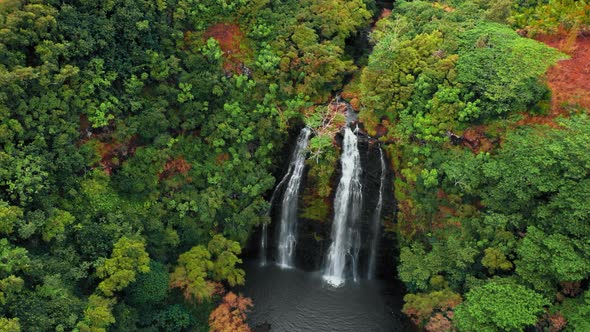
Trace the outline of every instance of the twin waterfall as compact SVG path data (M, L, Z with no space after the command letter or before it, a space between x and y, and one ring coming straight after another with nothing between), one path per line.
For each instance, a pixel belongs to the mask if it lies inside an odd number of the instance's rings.
M277 263L280 267L287 268L292 268L296 242L297 231L296 226L298 205L299 191L305 163L308 143L312 131L308 128L304 128L299 135L296 146L291 159L288 171L283 181L290 175L290 178L284 193L281 208L280 231L278 241L278 254Z
M324 263L323 279L334 287L341 287L346 280L352 278L356 282L359 278L359 255L362 246L361 239L361 232L363 204L363 195L361 158L358 146L358 137L350 128L345 127L340 163L342 174L338 185L334 202L334 215L331 234L331 242ZM304 128L298 137L296 146L292 154L287 172L276 188L271 199L271 208L278 191L286 185L282 197L278 230L278 236L275 259L277 265L283 268L293 268L297 241L297 221L299 194L304 172L307 150L311 133L310 128ZM380 154L381 168L379 196L369 228L370 243L366 247L368 257L367 278L374 278L380 232L380 223L383 204L383 193L387 170L383 153L380 148ZM267 236L267 224L262 229L260 248L262 265L266 264Z
M334 218L332 228L332 243L328 251L327 262L323 277L328 283L335 287L343 285L346 276L345 271L348 264L351 268L354 280L358 280L357 266L358 254L360 250L360 238L359 221L362 208L362 195L360 154L358 148L357 137L348 126L345 130L341 157L342 175L338 186L334 203Z

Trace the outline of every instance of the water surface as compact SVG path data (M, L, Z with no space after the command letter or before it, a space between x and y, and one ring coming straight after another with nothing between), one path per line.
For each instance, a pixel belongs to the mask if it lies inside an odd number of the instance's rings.
M372 280L347 281L342 288L334 288L323 281L321 272L307 272L295 269L282 269L272 264L261 266L257 260L245 263L246 277L246 285L239 290L254 301L254 307L249 316L249 325L253 327L266 323L270 324L271 331L352 331L356 332L373 331L415 331L400 311L403 297L398 285L392 281Z

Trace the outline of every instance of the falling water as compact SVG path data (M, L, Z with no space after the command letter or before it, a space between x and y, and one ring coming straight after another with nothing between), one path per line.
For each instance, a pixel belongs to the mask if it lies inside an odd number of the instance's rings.
M361 172L360 156L357 144L357 138L351 129L347 127L344 134L343 149L341 157L342 175L338 186L334 203L334 208L335 212L331 235L332 241L327 257L327 263L323 277L328 283L335 287L343 286L346 276L347 261L349 261L351 266L353 278L357 280L357 267L358 253L360 249L360 232L358 228L362 204L362 188L360 180Z
M381 214L383 202L383 193L386 176L387 171L385 161L383 154L383 151L380 147L379 152L380 150L381 173L380 178L379 196L373 217L372 228L372 239L371 243L369 260L368 269L368 279L373 279L375 272L375 266L380 234L380 230Z
M268 236L268 226L265 222L262 226L261 238L260 249L260 262L261 266L265 266L267 263L267 258ZM267 212L268 217L271 213L277 193L284 184L291 174L293 169L292 164L291 164L282 179L279 183L275 188L271 197L269 204L269 208Z
M261 238L260 249L260 265L264 267L267 263L267 225L265 222L262 226Z
M267 263L267 257L268 235L268 224L264 223L263 222L262 227L260 245L260 265L264 267ZM269 208L266 215L268 217L271 213L276 195L279 190L282 186L290 174L291 168L287 172L279 184L275 188L271 197L269 204Z
M284 193L281 208L280 230L278 241L278 258L277 263L280 267L287 268L292 268L296 242L296 226L299 190L305 164L306 156L306 151L311 133L310 128L304 128L298 137L297 144L292 156L286 177L290 175L288 183Z

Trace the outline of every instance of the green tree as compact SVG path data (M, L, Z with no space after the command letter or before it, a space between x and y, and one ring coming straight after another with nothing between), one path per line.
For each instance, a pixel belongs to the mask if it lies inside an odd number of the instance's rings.
M115 299L102 297L94 294L89 297L87 307L84 311L84 319L78 323L77 327L80 332L106 332L109 325L114 324L115 319L112 313L112 308L116 301Z
M131 283L127 289L127 299L129 303L139 305L152 305L161 302L167 297L168 293L169 274L168 274L165 266L158 262L150 261L149 267L149 272L140 274L137 277L135 282Z
M111 257L107 259L97 268L97 275L104 279L98 284L98 289L104 294L108 296L113 296L113 293L121 290L128 286L131 282L135 281L138 273L146 273L150 271L149 265L150 259L145 250L145 244L143 240L137 240L124 237L122 237L115 243Z
M481 286L477 286L467 292L465 301L456 308L454 321L460 331L522 331L528 326L532 326L537 320L539 315L544 311L543 307L548 305L549 301L539 294L526 287L514 283L509 280L499 279L493 279Z
M467 168L446 167L445 171L451 182L460 184L464 194L481 196L486 207L484 219L485 227L479 226L477 233L494 243L504 256L519 254L515 264L517 274L538 291L549 294L556 290L559 283L565 281L576 281L588 278L584 266L588 265L589 250L585 239L590 233L588 225L588 203L589 194L587 188L590 172L588 156L583 147L588 137L589 122L587 116L583 115L560 121L560 128L541 127L518 130L508 134L502 149L494 156L481 154L475 158L467 157L469 161L460 163L472 165ZM514 236L508 235L506 231L519 232L525 237L515 247ZM501 241L499 237L486 235L492 232L505 238L507 242Z
M6 202L0 200L0 233L7 235L10 235L13 231L15 226L19 220L23 217L23 213L22 209L16 206L11 206Z
M191 316L187 309L180 305L176 304L169 306L165 309L160 312L155 318L156 324L161 330L168 331L177 331L179 332L189 327L191 323Z
M28 252L25 248L13 246L6 238L2 238L4 239L0 239L0 276L4 276L19 272L28 268L29 267L30 259L28 255Z
M0 331L3 332L20 332L21 330L18 318L10 318L0 317Z
M561 234L548 234L540 230L533 226L527 227L527 233L517 250L519 258L516 262L516 273L533 286L536 290L547 294L551 294L561 282L572 281L580 281L586 279L590 274L587 268L590 263L590 248L586 240L574 239Z
M493 274L498 270L510 270L513 266L512 262L509 261L506 256L502 251L497 248L488 248L484 250L484 256L482 259L482 265L489 269L489 271Z
M177 266L170 276L170 286L179 288L183 291L185 298L190 299L195 298L200 302L208 299L212 296L216 286L213 281L226 281L232 286L244 283L245 272L235 266L243 261L236 256L241 252L240 243L225 238L219 234L213 237L209 242L207 248L201 245L193 247L191 250L180 255Z
M208 271L212 269L213 263L211 260L211 254L204 246L196 246L179 256L177 266L170 276L170 286L182 289L185 299L196 299L200 301L207 299L212 295L214 288L210 281L207 281Z
M52 214L48 219L45 224L44 228L42 232L42 238L44 241L48 241L63 234L65 230L65 227L71 224L75 221L75 217L70 214L69 212L57 209L55 209Z
M220 234L214 236L208 245L208 250L216 258L213 262L212 271L214 280L219 281L225 280L232 286L244 284L245 272L235 266L243 261L237 256L242 252L238 242L226 239Z
M573 331L584 331L590 329L590 293L587 289L583 294L576 298L568 298L561 305L556 306L555 310L562 313L567 320L567 329Z
M444 276L453 289L460 289L474 262L478 252L471 243L462 241L460 234L454 234L444 238L441 234L439 240L434 239L429 251L422 243L416 242L410 246L401 248L400 257L399 275L401 280L407 284L411 290L415 290L426 291L431 289L431 279L439 274Z
M524 111L545 96L547 90L539 80L540 76L552 65L557 61L566 57L554 49L530 39L522 38L511 29L505 26L494 23L478 24L476 28L467 31L460 36L461 42L458 51L459 59L457 63L457 81L463 85L466 92L465 98L477 102L480 106L481 114L470 114L469 117L474 118L481 116L492 116L510 111Z

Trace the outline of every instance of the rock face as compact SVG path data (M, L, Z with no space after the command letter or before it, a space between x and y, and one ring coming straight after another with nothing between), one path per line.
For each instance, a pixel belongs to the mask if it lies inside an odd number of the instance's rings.
M360 278L365 278L368 273L372 234L372 224L378 200L381 183L381 166L379 144L377 140L371 138L359 131L357 135L362 171L361 176L363 203L360 213L360 226L361 244L358 256L358 270ZM332 206L336 190L342 174L341 163L337 162L334 166L336 170L330 182L333 190L331 197L314 203L326 205L331 212L325 220L315 220L303 218L300 213L296 224L298 237L295 249L294 265L298 268L311 271L322 270L326 263L326 255L332 242L331 235L334 210ZM276 252L277 238L281 213L279 203L284 193L276 192L277 197L270 213L272 220L268 230L269 238L268 258L269 262L277 261ZM384 183L382 209L382 219L393 220L395 211L395 203L392 186L393 180L392 172L388 171ZM393 264L380 264L386 260L390 261L394 255L391 251L394 247L390 239L382 238L376 258L376 266L377 276L383 273L383 268ZM306 176L309 166L304 171L299 196L299 201L318 199L314 197L306 197L306 186L310 185L306 180ZM341 133L336 136L336 143L341 147L343 137ZM257 247L261 241L253 241L252 245ZM386 158L386 166L391 164ZM259 239L255 234L254 238Z

